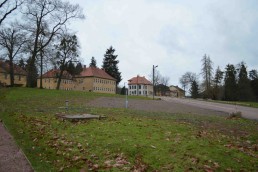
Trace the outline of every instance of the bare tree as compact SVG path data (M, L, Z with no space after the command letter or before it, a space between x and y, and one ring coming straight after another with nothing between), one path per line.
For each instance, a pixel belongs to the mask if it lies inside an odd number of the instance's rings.
M24 43L26 42L25 35L21 30L15 29L17 28L13 25L9 28L7 28L0 30L0 47L2 47L2 49L3 55L8 57L10 72L10 86L14 86L14 70L13 65L15 57L20 53L21 53L21 49Z
M182 86L185 92L187 88L188 90L188 88L192 83L192 82L197 80L197 75L194 73L190 72L186 72L179 80L179 81Z
M170 78L166 76L163 77L163 75L160 80L160 84L163 84L164 86L168 86Z
M30 32L31 36L33 39L31 50L30 60L28 66L28 80L27 84L29 87L33 87L35 82L35 78L33 78L33 67L35 63L37 55L44 49L63 28L65 28L67 23L73 19L83 19L84 15L82 14L82 10L79 5L73 5L68 2L69 1L65 2L61 0L26 0L25 7L23 11L23 15L27 21L27 23L23 25L23 28ZM41 35L44 35L43 39L40 39ZM45 34L45 30L49 32L48 34Z
M207 98L211 98L211 86L213 71L213 63L210 58L210 57L205 54L203 58L202 59L202 71L201 75L202 73L204 80L204 84L203 82L205 89L205 95Z
M23 2L22 0L1 0L0 5L0 26L1 26L3 22L7 17L9 15L19 7Z

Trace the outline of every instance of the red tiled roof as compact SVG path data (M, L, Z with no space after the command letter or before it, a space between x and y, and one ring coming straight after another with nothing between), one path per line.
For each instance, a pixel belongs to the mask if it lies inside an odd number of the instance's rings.
M94 67L89 67L87 68L83 68L83 71L80 73L81 74L75 77L97 77L105 79L116 80L116 79L111 76L104 71L104 70Z
M60 72L60 70L58 69L52 69L50 70L41 76L44 78L57 78ZM72 76L66 71L64 71L63 74L62 78L65 79L63 78L68 79L72 79Z
M134 77L128 80L129 81L128 85L139 84L148 85L152 85L152 83L143 76L144 77L138 76L136 77Z
M5 73L10 73L10 67L8 62L0 61L0 72ZM15 64L13 65L14 69L14 74L23 75L27 75L27 72L17 65Z

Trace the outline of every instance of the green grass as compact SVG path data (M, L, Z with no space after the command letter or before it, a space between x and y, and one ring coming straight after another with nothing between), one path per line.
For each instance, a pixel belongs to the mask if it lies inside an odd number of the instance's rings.
M51 90L45 90L22 88L14 88L12 89L0 89L0 117L14 137L19 146L23 149L36 171L78 171L83 168L86 170L105 171L131 171L135 170L144 171L206 171L210 170L223 171L227 170L240 171L256 171L258 167L257 162L258 155L257 151L258 147L258 123L254 121L243 119L228 119L224 117L214 116L188 115L137 111L128 109L96 108L87 106L87 102L96 98L104 96L123 97L118 95L100 94L80 92L71 92ZM71 108L69 113L88 113L108 116L103 120L92 120L84 122L74 122L64 121L56 117L55 113L60 113L65 110L60 108L68 98Z

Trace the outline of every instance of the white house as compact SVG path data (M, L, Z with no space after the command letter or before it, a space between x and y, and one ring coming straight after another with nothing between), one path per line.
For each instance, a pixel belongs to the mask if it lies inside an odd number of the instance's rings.
M142 77L138 75L137 76L132 78L128 80L128 95L135 95L139 96L137 95L144 96L151 96L153 92L153 87L151 82L147 80L144 76Z

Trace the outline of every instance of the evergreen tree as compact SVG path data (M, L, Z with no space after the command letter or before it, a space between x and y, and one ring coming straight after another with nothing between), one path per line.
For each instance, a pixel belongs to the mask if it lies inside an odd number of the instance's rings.
M94 57L91 58L91 63L88 65L91 67L97 67L97 63Z
M74 70L76 70L75 67L74 63L70 61L67 65L66 70L73 76L74 76L76 71Z
M106 54L104 56L102 68L104 70L111 76L116 79L116 84L117 86L122 79L121 76L121 72L120 74L117 64L118 66L119 61L117 59L116 61L117 55L114 55L115 49L114 50L112 46L110 48L106 50Z
M75 68L75 75L79 75L83 70L82 64L80 62L78 63L77 64Z
M224 72L220 70L219 65L218 68L216 70L213 82L214 82L213 95L213 97L212 98L216 100L219 99L219 96L221 92L221 82L223 78L223 74Z
M120 92L121 95L126 95L126 89L124 85L121 90L121 94Z
M238 72L239 70L238 79L238 96L239 100L244 101L252 100L252 95L250 81L248 78L248 75L247 68L244 62L241 62L239 65L239 67Z
M18 66L25 70L26 70L26 66L24 61L22 57L19 61Z
M211 85L213 70L213 63L210 58L210 57L205 54L203 58L202 59L202 74L204 79L204 83L203 83L205 88L204 93L204 98L211 98Z
M194 80L191 85L190 94L191 92L191 97L195 99L198 98L199 92L199 87L196 81Z
M257 70L251 70L249 73L249 77L251 81L250 82L253 94L254 94L256 101L258 101L258 74Z
M234 65L229 64L226 66L225 77L225 93L224 91L225 100L229 100L233 101L237 100L237 90L236 75L236 71Z

